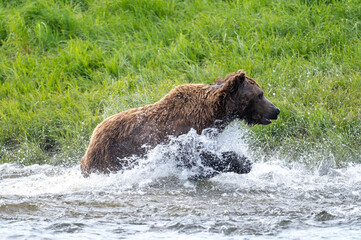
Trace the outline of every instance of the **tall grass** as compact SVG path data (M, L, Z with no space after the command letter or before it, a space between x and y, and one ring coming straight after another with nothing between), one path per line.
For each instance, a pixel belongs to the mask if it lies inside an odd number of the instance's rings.
M361 4L360 0L330 1L283 0L269 1L246 0L242 1L216 1L126 0L120 1L98 0L2 0L0 7L0 162L41 163L77 163L85 149L93 129L104 118L125 109L155 102L176 85L184 83L210 83L230 72L243 69L260 83L269 99L281 109L280 119L268 126L258 126L253 128L255 147L261 147L263 151L281 150L287 152L294 147L304 152L316 147L327 148L336 158L337 162L361 161Z

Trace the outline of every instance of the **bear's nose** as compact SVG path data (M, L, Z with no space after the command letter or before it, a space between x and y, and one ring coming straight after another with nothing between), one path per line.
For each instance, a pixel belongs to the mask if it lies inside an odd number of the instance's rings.
M280 111L280 109L278 108L276 108L275 113L277 115L279 115Z

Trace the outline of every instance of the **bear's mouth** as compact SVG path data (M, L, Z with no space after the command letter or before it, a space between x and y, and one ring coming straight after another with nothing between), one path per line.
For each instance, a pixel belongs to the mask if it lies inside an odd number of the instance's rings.
M265 125L271 124L273 122L271 120L265 117L262 117L260 121L260 124Z
M260 118L247 117L246 116L245 121L248 125L252 126L257 124L268 125L272 123L271 119L273 120L274 118L270 118L270 119L266 117L262 116L258 117Z
M268 125L272 123L271 119L272 120L276 120L278 119L278 115L280 112L280 110L279 109L275 107L274 110L269 113L261 114L263 113L252 113L252 111L246 111L246 113L243 118L247 124L252 126L258 124L264 125Z

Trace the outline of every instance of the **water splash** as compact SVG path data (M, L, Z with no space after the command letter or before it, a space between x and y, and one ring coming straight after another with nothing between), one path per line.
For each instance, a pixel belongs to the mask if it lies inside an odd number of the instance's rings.
M79 191L89 191L97 189L110 188L121 190L146 187L166 178L171 178L179 184L190 184L189 179L203 169L198 157L196 149L201 147L211 152L232 151L250 158L254 163L253 170L248 174L243 175L228 173L224 173L211 179L211 182L226 185L234 185L239 188L253 188L258 186L262 188L273 188L279 186L285 186L296 189L308 187L312 189L320 185L324 186L335 181L339 184L346 184L356 185L361 183L360 164L349 163L347 167L339 169L335 168L334 161L326 158L314 168L299 162L290 162L277 158L277 156L266 159L255 159L250 152L247 141L247 128L243 128L233 124L220 134L214 129L207 129L200 136L193 129L189 133L176 138L172 138L169 144L160 145L150 151L145 157L136 160L140 163L132 169L114 174L106 175L93 174L88 178L83 178L80 173L79 166L65 167L46 165L33 165L24 167L13 164L4 164L0 165L1 182L0 195L29 195L69 193ZM195 159L196 166L190 168L179 167L179 161L178 156L184 150L190 159Z

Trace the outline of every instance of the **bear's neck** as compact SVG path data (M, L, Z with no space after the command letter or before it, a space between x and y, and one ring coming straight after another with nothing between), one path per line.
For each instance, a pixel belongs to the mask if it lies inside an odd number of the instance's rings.
M241 117L239 111L238 112L238 107L236 102L229 102L233 100L225 96L215 93L218 95L215 99L214 105L217 106L215 113L215 122L214 127L222 131L223 130L233 121Z
M198 94L191 93L183 95L185 100L183 106L187 110L183 111L185 119L187 119L191 124L192 128L196 129L198 133L201 133L204 129L209 128L216 128L222 131L230 122L234 120L230 114L227 114L228 108L227 110L226 105L219 93L216 89L209 88L203 85ZM185 92L188 93L188 91Z

